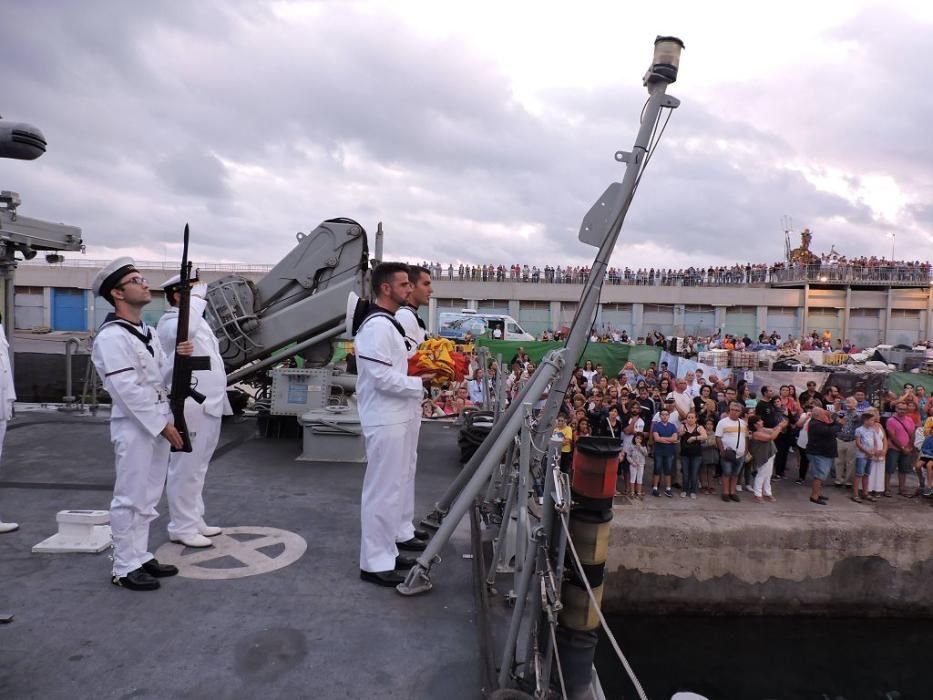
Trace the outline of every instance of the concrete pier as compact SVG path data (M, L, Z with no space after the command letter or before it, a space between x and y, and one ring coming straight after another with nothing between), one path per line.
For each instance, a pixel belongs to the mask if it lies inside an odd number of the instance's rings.
M741 492L742 503L725 503L717 496L700 495L697 500L673 498L647 496L640 502L617 496L603 602L606 612L630 614L710 614L904 616L933 616L933 511L931 499L894 497L860 505L850 500L851 491L829 485L823 492L831 499L827 507L809 502L810 487L785 480L773 484L776 503L757 504L751 493ZM907 481L912 493L918 482L912 474Z

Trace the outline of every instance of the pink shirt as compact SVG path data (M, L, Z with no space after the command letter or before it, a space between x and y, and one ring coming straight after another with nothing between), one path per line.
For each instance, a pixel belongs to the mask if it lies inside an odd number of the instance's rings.
M912 443L912 436L916 427L910 417L906 416L899 418L895 416L891 416L887 421L886 426L886 431L893 442L893 446L900 448L909 447Z

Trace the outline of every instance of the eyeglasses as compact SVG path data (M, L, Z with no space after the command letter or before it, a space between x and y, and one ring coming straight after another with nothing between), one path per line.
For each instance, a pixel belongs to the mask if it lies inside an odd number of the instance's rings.
M116 286L119 288L129 284L133 284L142 286L144 285L148 285L148 279L141 277L137 276L129 279Z

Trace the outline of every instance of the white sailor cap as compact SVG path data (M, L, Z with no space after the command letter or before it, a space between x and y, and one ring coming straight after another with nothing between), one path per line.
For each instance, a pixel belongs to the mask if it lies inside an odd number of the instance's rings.
M167 290L180 284L181 278L180 274L176 274L168 279L161 283L160 287L164 290Z
M92 289L96 295L100 296L112 304L113 304L111 293L116 286L123 277L132 272L138 272L133 259L129 257L121 257L114 260L100 270L95 277L92 283Z

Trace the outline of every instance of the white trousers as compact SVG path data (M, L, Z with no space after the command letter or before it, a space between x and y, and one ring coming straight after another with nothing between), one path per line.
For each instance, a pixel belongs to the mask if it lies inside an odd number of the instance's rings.
M2 448L5 435L7 427L7 420L0 420L0 457L2 457ZM0 522L4 522L1 514L0 516Z
M166 439L160 435L154 438L131 418L111 418L111 438L115 452L116 479L110 511L113 546L113 575L124 576L154 557L148 550L149 525L158 515L156 508L164 488L168 466L170 445Z
M414 528L413 524L415 497L415 479L417 466L418 446L421 424L421 410L420 402L416 406L417 410L412 420L408 425L407 437L409 454L408 458L407 471L404 475L405 481L402 489L401 500L401 517L396 536L396 542L406 542L414 537Z
M408 474L411 469L410 460L409 422L363 428L368 462L363 483L361 503L361 540L360 569L371 572L381 572L394 570L397 555L396 538L401 526L404 488L408 482Z
M202 495L206 473L212 456L219 440L222 418L205 414L203 409L195 403L189 407L186 402L185 415L193 449L191 453L173 452L170 456L166 489L170 518L167 531L171 540L198 534L205 524L203 518L205 509Z
M630 483L634 485L635 484L641 485L643 482L644 471L645 467L644 464L637 466L630 463L629 469Z
M759 467L754 480L753 488L753 492L756 497L772 496L771 483L771 479L774 463L774 455Z

